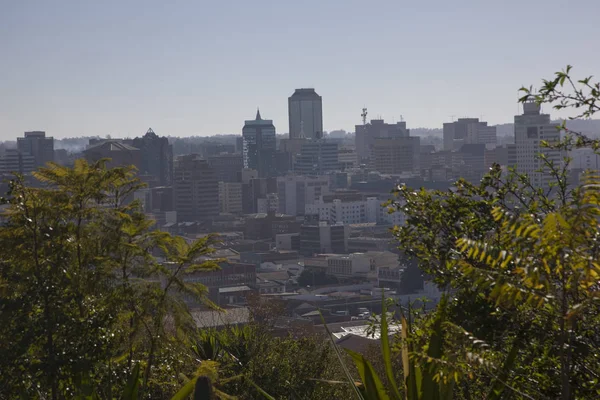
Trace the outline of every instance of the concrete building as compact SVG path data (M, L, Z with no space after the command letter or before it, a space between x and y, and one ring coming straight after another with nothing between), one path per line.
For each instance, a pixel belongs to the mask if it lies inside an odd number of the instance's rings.
M221 181L218 183L219 187L219 204L220 212L224 213L241 214L243 209L242 206L242 183L238 182L225 182Z
M341 224L331 225L326 222L319 222L317 223L306 223L301 226L300 233L300 253L306 256L322 253L347 253L347 244L349 233L349 226Z
M93 163L105 158L111 159L107 163L108 168L120 167L133 165L140 171L142 167L142 157L140 149L137 148L125 143L121 140L113 139L103 140L94 141L90 140L90 144L83 152L85 158L89 163Z
M209 165L208 161L201 159L199 155L195 154L191 154L177 157L174 164L174 180L173 184L174 202L174 207L177 212L177 217L179 222L188 222L208 220L218 215L219 211L219 188L215 170Z
M555 124L551 123L550 114L541 114L540 106L533 101L530 101L523 104L523 115L514 116L515 141L517 156L517 170L521 173L526 173L530 178L532 184L536 187L542 187L546 188L551 183L553 178L550 175L548 169L538 155L543 154L549 162L553 162L555 166L560 167L563 161L562 159L563 153L559 150L542 147L542 140L550 144L560 141L560 133ZM543 172L539 172L542 168Z
M159 186L167 186L172 184L173 172L173 150L171 145L166 137L159 137L150 127L144 136L133 139L130 144L134 147L140 149L141 158L140 163L140 174L147 174L156 177Z
M281 234L296 233L300 232L300 227L301 223L297 221L294 216L272 213L257 213L246 216L244 236L247 239L259 240L266 239L275 239L276 235Z
M504 167L516 167L517 161L517 153L515 144L506 144L496 148L496 159L498 164Z
M313 88L303 88L301 89L296 89L294 93L288 99L289 135L290 138L297 138L320 139L323 135L323 124L322 97L317 94Z
M277 192L277 178L253 178L248 174L244 176L242 186L242 206L244 214L250 214L259 212L258 209L258 203L259 199L267 198L268 194Z
M570 150L569 155L571 162L568 169L577 169L585 171L588 170L596 171L600 171L600 156L591 148L581 148Z
M491 148L495 147L497 142L496 137L496 127L487 125L487 122L479 121L479 118L460 118L456 121L443 124L444 150L448 151L457 150L464 144L484 144Z
M334 199L330 201L326 201L320 200L314 203L305 206L305 215L312 215L317 216L319 221L324 221L332 224L341 223L348 225L353 224L375 223L385 225L404 225L405 219L405 215L399 211L389 214L386 208L381 205L387 200L376 197L367 197L366 199L356 200L350 200Z
M54 141L53 137L46 137L45 131L32 131L24 133L24 137L20 138L17 138L17 150L23 154L28 154L32 156L34 160L34 168L36 169L43 166L48 162L54 161Z
M277 193L267 193L265 197L257 199L257 213L274 213L278 212L279 202Z
M217 176L218 182L240 182L240 176L241 172L244 167L242 153L223 153L221 154L208 156L207 160L211 166L215 169Z
M372 151L373 166L377 171L387 174L408 174L419 173L420 145L420 137L403 137L390 139L380 138L375 139L373 144Z
M16 173L24 175L29 174L35 170L36 166L35 158L28 153L23 153L16 149L5 149L3 154L0 157L0 174L12 174Z
M343 171L354 168L358 166L358 161L356 151L353 149L343 148L338 149L338 159L339 169Z
M338 154L338 143L324 139L307 140L302 146L299 154L297 154L294 166L294 172L301 175L322 175L327 172L334 171L339 169Z
M385 123L383 119L375 119L370 121L370 123L355 126L355 148L358 163L366 163L372 156L372 149L375 143L375 139L380 138L404 138L410 136L410 131L406 127L406 121L401 121L394 124Z
M296 216L304 214L306 204L312 204L321 198L321 196L329 193L329 180L327 177L305 176L291 175L277 178L277 191L279 202L278 210L283 213Z
M487 171L485 165L485 153L486 149L485 144L463 144L459 150L453 153L453 168L456 176L463 178L472 183L476 183L480 181L483 176Z
M263 177L274 176L276 171L274 170L276 146L276 131L274 126L272 120L263 120L258 110L255 120L246 120L242 130L243 140L243 167L249 169L254 169L258 171L258 176Z

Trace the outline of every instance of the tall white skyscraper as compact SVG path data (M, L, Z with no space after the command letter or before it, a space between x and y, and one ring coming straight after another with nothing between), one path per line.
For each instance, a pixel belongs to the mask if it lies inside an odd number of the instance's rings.
M296 89L293 95L288 98L289 130L289 138L299 138L318 139L323 136L322 105L322 97L317 94L313 88L304 88L302 89Z
M533 185L537 187L547 187L552 180L549 170L539 156L541 154L558 166L563 162L563 153L559 150L542 147L541 142L545 141L551 144L560 141L560 133L555 124L551 123L550 114L541 114L539 105L532 101L523 104L523 114L514 117L514 125L516 152L517 171L528 174Z

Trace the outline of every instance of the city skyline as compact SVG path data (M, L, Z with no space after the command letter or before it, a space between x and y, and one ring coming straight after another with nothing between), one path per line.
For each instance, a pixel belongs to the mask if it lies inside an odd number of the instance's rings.
M373 118L380 116L390 122L399 121L401 114L410 127L438 128L456 116L482 117L492 125L511 122L514 115L519 114L517 89L522 85L538 85L541 79L571 63L580 76L592 75L600 62L600 55L592 51L598 29L593 18L600 10L599 2L588 0L567 3L556 1L505 2L493 5L473 1L427 4L385 1L372 6L356 1L277 3L260 0L251 3L211 4L184 2L175 6L154 2L108 2L85 4L62 1L29 5L27 1L3 4L0 16L0 47L3 57L0 74L0 140L11 139L25 131L43 130L56 138L99 135L134 136L149 125L166 136L185 136L239 133L239 126L258 105L283 134L288 126L287 98L298 88L313 87L323 98L323 130L349 130L360 121L361 108L366 106ZM555 22L552 16L566 13L578 16ZM552 112L553 119L566 115Z

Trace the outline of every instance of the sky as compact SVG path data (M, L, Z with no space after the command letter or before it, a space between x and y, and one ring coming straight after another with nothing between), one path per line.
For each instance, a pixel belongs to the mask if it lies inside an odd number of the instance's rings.
M571 63L577 76L600 75L600 0L469 0L379 0L275 0L103 1L81 0L0 0L0 140L12 140L28 130L42 130L57 138L94 135L120 137L140 136L151 126L158 135L173 136L240 134L245 119L253 119L259 106L263 118L273 120L279 134L288 132L287 99L298 87L314 87L323 99L324 130L346 129L352 132L361 119L361 108L368 107L369 117L395 122L403 118L409 127L441 128L442 123L462 116L480 117L492 124L511 122L518 111L518 87L534 85Z

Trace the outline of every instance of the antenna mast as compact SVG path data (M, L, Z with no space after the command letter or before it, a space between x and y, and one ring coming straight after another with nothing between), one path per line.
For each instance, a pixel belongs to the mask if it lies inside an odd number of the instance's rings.
M367 108L362 108L362 112L361 115L363 123L363 125L367 126L366 125L367 117L368 111L367 113Z

